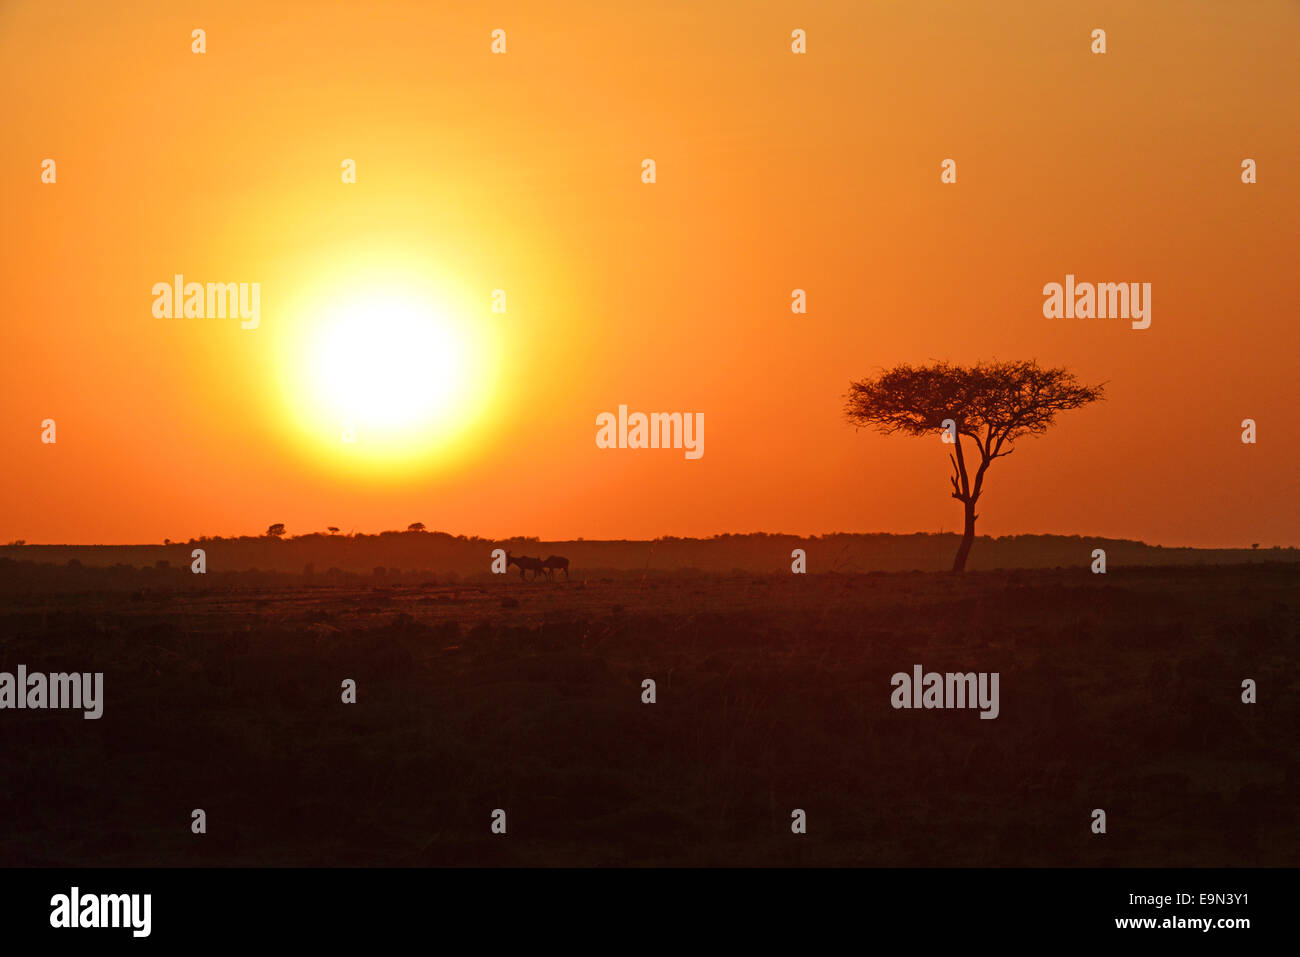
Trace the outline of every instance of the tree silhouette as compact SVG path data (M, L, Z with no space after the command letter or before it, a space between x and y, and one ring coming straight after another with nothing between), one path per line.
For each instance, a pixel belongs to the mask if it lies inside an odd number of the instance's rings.
M420 532L424 531L426 527L424 523L420 522L415 522L408 525L407 531L412 532Z
M276 523L269 526L266 533L267 537L280 537L284 535L286 531L284 523Z
M339 528L334 526L330 526L326 529L331 535L339 533Z
M846 416L857 427L870 427L885 434L903 433L917 436L939 431L956 449L948 454L952 463L952 497L964 504L964 534L953 564L953 572L963 572L975 536L976 504L981 494L986 473L994 460L1012 453L1012 443L1021 436L1043 434L1061 411L1078 408L1102 398L1103 386L1084 386L1065 368L1043 369L1034 361L993 362L964 367L943 362L928 366L901 365L872 379L851 382L845 408ZM962 436L970 437L979 453L979 464L971 474L963 449Z

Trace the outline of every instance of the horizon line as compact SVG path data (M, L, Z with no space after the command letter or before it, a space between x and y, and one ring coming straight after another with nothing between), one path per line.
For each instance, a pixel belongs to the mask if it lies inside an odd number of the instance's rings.
M878 538L961 537L961 531L867 532L836 531L804 535L787 532L719 532L703 536L663 535L652 538L546 538L535 535L516 535L497 537L453 533L438 529L409 529L387 529L375 532L354 531L344 532L314 531L293 535L248 534L200 536L182 540L165 539L160 542L34 542L18 539L0 544L0 550L31 548L162 548L211 542L289 542L310 539L357 539L390 536L440 536L456 540L490 543L509 543L513 542L591 544L639 543L648 545L663 542L708 542L728 538L781 538L804 541L844 537ZM1166 550L1225 551L1255 551L1294 550L1296 545L1252 543L1247 545L1168 545L1132 538L1052 532L1025 532L1000 535L976 534L975 538L993 541L1022 538L1057 538L1119 543Z

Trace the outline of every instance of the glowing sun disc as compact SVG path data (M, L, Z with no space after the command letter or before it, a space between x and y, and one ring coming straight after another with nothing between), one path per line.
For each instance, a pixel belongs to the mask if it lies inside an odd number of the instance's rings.
M391 470L391 466L445 456L464 444L489 407L496 370L493 339L476 317L454 309L415 286L395 293L388 286L316 303L307 309L289 339L292 370L288 372L286 396L297 431L332 461L368 469Z

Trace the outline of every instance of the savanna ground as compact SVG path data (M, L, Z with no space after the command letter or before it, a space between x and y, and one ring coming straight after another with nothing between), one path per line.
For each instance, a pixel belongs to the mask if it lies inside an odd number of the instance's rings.
M1245 566L1044 570L937 574L714 576L523 583L515 577L460 585L283 585L10 594L0 608L0 671L104 671L104 717L92 722L71 711L0 711L0 865L1295 865L1300 862L1294 679L1300 588L1294 563ZM1000 717L981 721L976 710L893 710L890 677L919 663L928 671L1000 671ZM1241 703L1242 679L1258 682L1259 704ZM507 811L507 835L489 833L493 809ZM191 809L206 810L208 833L191 834ZM791 834L793 808L807 811L808 834ZM1107 811L1107 834L1090 833L1092 809ZM357 681L357 704L340 702L344 678ZM657 681L657 704L641 703L644 678Z

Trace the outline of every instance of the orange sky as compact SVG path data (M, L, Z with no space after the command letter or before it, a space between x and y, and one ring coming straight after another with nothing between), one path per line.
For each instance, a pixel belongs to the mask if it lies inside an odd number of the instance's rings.
M275 520L297 531L395 529L417 520L451 533L602 538L747 531L952 531L961 525L941 442L855 432L841 416L847 382L901 362L1033 358L1109 385L1107 402L1073 413L993 467L979 510L981 534L1081 533L1210 546L1300 543L1295 451L1300 127L1300 7L1293 3L875 3L472 4L388 3L48 3L0 2L3 375L0 379L0 542L137 542L262 531ZM470 372L487 398L457 440L427 461L382 475L305 436L290 409L316 304L376 286L430 291L452 323L490 343L491 361ZM1042 287L1070 272L1081 280L1152 282L1152 328L1135 332L1123 321L1044 319ZM618 408L705 413L705 455L596 448L595 416ZM151 287L177 273L197 281L261 283L260 328L242 331L235 320L154 318ZM790 314L791 289L808 290L808 315ZM1258 421L1259 444L1242 445L1240 421ZM794 27L808 31L808 54L789 52ZM958 184L940 184L940 162L956 159ZM1091 30L1106 29L1108 53L1090 54ZM1258 162L1258 184L1240 183L1244 157ZM492 29L507 30L507 54L490 53ZM357 184L340 183L342 159L357 160ZM507 314L491 313L492 289L507 290ZM645 157L657 160L658 183L640 182ZM57 421L57 444L40 443L44 418ZM207 30L207 53L191 53L193 28ZM57 160L57 183L41 183L43 159Z

